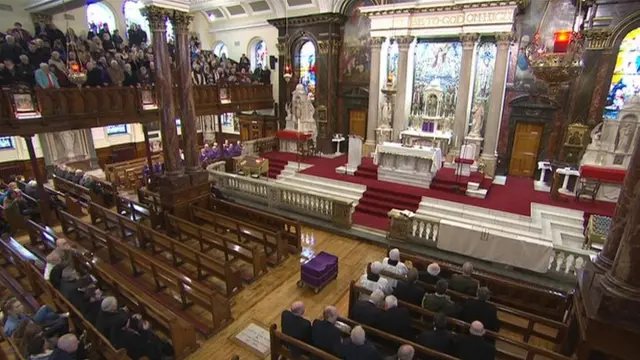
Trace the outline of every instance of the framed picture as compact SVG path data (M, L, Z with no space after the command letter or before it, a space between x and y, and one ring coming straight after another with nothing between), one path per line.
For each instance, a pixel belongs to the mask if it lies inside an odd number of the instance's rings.
M15 146L13 142L13 138L11 137L0 137L0 150L4 150L13 149L15 148Z
M35 112L35 108L31 94L13 94L13 98L15 106L15 112L20 113Z
M154 96L152 91L148 89L143 89L145 90L141 90L141 96L142 108L145 110L153 109L157 109L157 105L155 102Z
M580 123L570 124L567 128L565 140L564 145L567 146L577 147L581 147L585 146L585 141L589 127L585 125Z
M318 118L318 122L327 122L327 110L326 106L322 105L320 106L318 106L317 110Z
M230 101L229 95L228 93L228 89L224 87L220 87L219 90L220 103L229 103Z
M117 135L127 134L128 132L128 125L126 124L118 124L120 125L115 125L107 126L106 128L107 134L108 136Z

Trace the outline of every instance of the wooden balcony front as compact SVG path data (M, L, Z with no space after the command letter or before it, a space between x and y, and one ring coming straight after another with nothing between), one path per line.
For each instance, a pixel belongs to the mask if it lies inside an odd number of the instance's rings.
M17 136L75 129L98 127L127 123L146 123L159 121L159 102L154 88L112 87L99 88L19 89L5 90L0 93L0 136ZM194 86L193 93L196 115L210 115L273 108L274 103L271 85L216 85ZM179 89L175 87L174 92L174 102L176 109L176 118L180 115Z

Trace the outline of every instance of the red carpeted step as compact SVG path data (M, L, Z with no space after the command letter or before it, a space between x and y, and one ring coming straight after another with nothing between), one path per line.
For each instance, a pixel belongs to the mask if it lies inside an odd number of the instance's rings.
M378 207L374 205L372 205L360 203L356 208L356 211L369 214L374 215L385 218L388 217L388 213L391 208L386 208Z
M386 216L382 217L366 213L360 212L356 210L352 216L352 220L354 224L370 228L386 231L389 229L390 223L389 219Z
M383 208L388 208L388 210L395 208L404 209L408 209L414 212L422 199L419 197L399 197L393 194L381 193L374 191L367 190L359 201L359 203L363 203Z

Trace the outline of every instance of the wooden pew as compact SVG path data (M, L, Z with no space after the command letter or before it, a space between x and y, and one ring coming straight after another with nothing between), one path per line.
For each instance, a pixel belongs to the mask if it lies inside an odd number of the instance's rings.
M490 288L492 293L492 300L497 303L557 321L564 322L567 314L570 313L572 301L572 294L566 294L556 290L503 277L483 271L475 270L472 276L479 281L481 286L486 286ZM410 261L418 270L425 271L428 265L433 262L437 262L440 266L441 270L447 273L462 273L461 266L455 265L436 259L418 255L407 250L400 249L402 261Z
M252 265L253 273L252 281L267 273L266 255L260 251L247 246L240 242L229 239L215 232L167 213L166 214L166 227L169 235L176 234L180 240L184 237L198 241L200 251L205 252L211 249L215 249L224 253L226 263L233 259L239 259L247 263Z
M203 208L229 217L233 217L271 230L275 232L280 232L287 242L291 251L297 253L301 251L301 226L299 222L238 204L218 199L211 195L206 195L191 202Z
M93 225L101 219L107 229L116 228L122 240L127 240L130 234L136 236L139 249L144 249L148 246L154 255L160 252L168 252L171 256L172 266L177 268L186 263L196 268L198 281L213 276L225 282L225 295L230 298L243 288L240 276L234 272L229 263L221 262L217 259L203 253L198 249L193 248L152 229L95 204L90 203L90 212Z
M34 296L32 292L27 289L20 283L19 278L23 278L22 270L18 270L20 273L18 278L10 273L6 268L9 263L5 263L1 269L0 267L0 282L5 288L11 292L12 296L21 302L27 311L29 313L34 314L40 307L38 300ZM18 268L24 266L21 262L16 267Z
M558 360L569 360L569 358L555 352L520 341L515 340L489 330L486 330L485 336L490 339L494 339L499 344L503 344L509 347L516 348L527 355L523 358L517 354L513 354L501 349L499 345L496 348L497 354L499 354L498 358L530 360L540 357L547 359ZM421 330L431 328L431 320L436 313L420 307L398 300L398 306L406 308L410 311L414 320L414 328ZM355 303L359 298L361 294L367 295L371 294L371 290L357 286L353 280L350 284L348 316L351 317L352 309ZM457 333L467 333L471 324L449 317L448 322L451 327L455 329ZM428 321L427 325L422 321Z
M568 331L568 325L564 323L556 321L490 301L487 302L495 306L499 313L507 314L518 318L515 322L510 322L505 319L498 316L501 325L501 329L507 329L512 332L522 335L524 342L528 342L531 337L534 336L559 345L565 341ZM473 299L476 297L457 292L449 289L446 294L456 303L461 303L469 299ZM428 294L436 291L435 286L418 280L416 284L427 290ZM406 280L406 277L385 271L380 272L385 277L399 280ZM554 336L550 336L545 332L541 331L537 324L556 332ZM525 324L521 324L521 320L525 320Z
M281 236L283 232L274 232L241 220L216 213L194 205L189 203L189 211L191 222L198 224L203 222L213 226L213 231L225 234L229 233L231 236L235 236L237 242L241 242L250 241L262 245L263 249L268 261L274 264L278 264L284 261L289 255L289 251L287 247L286 240ZM271 255L275 255L275 262L269 259Z
M114 163L105 165L105 169L104 170L106 179L117 186L122 184L121 180L124 178L124 170L132 168L138 168L142 169L147 163L147 158L146 157L142 158L139 158L122 162ZM152 163L163 162L163 154L152 155Z
M162 227L163 223L162 211L154 204L143 204L121 196L116 196L116 205L117 213L129 217L134 221L138 222L142 220L148 220L152 228L157 229Z
M69 194L86 203L90 202L94 202L104 206L104 197L95 193L90 189L57 176L55 175L53 176L54 188L57 190Z
M84 216L83 208L87 207L86 203L80 201L74 197L68 194L65 194L50 187L46 185L44 187L46 193L50 196L57 198L60 202L64 204L65 210L75 216Z
M157 208L161 208L162 204L159 194L146 189L146 187L141 187L137 189L138 202L147 205L153 205L157 207Z
M26 229L25 218L19 213L19 207L17 206L10 207L9 209L5 209L0 203L0 218L4 219L9 226L11 230L11 235L16 234L16 232L22 229Z
M147 274L153 278L154 287L150 288L141 282L135 282L141 288L160 297L166 305L178 300L183 310L195 304L211 314L211 320L208 325L200 318L181 312L181 317L187 319L205 336L209 336L221 329L232 321L229 301L205 286L149 255L130 245L116 239L102 230L75 217L63 211L60 211L65 234L76 233L76 239L84 240L92 244L93 248L105 248L107 253L107 261L111 264L117 264L121 262L126 266L119 266L130 273L134 278L143 274ZM166 288L178 294L178 298L162 293ZM171 306L172 311L178 314L181 310Z
M306 353L311 354L316 357L323 360L339 360L341 359L301 341L287 335L278 330L276 324L272 324L270 327L270 349L271 353L270 358L271 360L290 359L295 359L290 350L285 346L292 345Z

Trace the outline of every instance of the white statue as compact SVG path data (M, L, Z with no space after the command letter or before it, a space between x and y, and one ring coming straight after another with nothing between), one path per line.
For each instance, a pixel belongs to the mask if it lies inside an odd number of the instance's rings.
M74 131L60 131L59 134L64 150L64 155L68 159L73 159L76 155L74 150L75 140Z
M483 125L484 111L484 106L480 103L476 103L473 108L472 112L473 120L472 124L472 128L468 136L476 137L480 137Z
M288 116L287 123L287 129L295 130L303 132L311 133L314 143L317 135L317 128L315 118L315 109L302 84L298 84L292 95L292 99L290 104L288 104L287 112ZM289 122L291 122L291 129L289 126Z
M590 133L591 142L589 145L590 148L597 148L600 146L602 129L604 122L601 122L595 126Z
M392 122L393 111L391 102L385 101L382 105L381 118L380 116L379 125L381 127L390 127L390 126Z
M615 150L617 152L625 152L625 153L629 151L633 134L633 124L627 123L622 126L619 130L618 137L618 143Z

